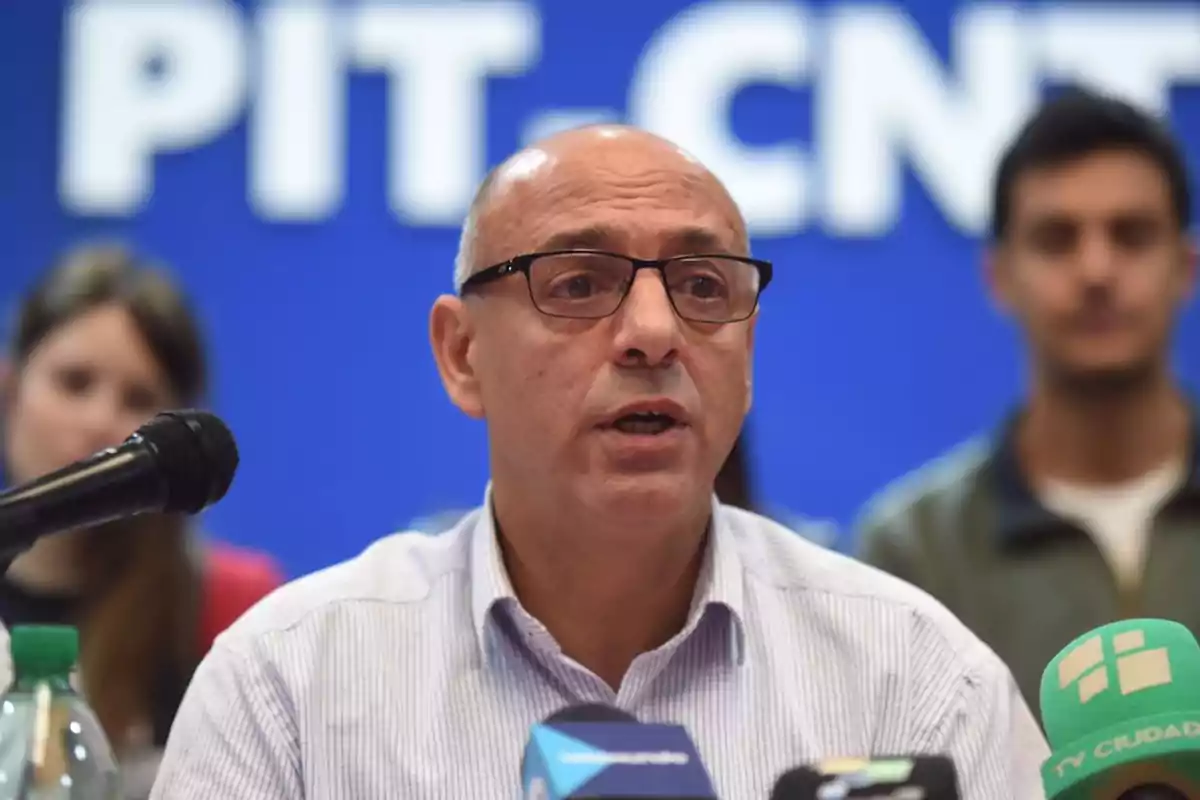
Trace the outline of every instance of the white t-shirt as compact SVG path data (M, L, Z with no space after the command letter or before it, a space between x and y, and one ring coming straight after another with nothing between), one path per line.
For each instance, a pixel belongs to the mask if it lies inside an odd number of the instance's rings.
M1049 481L1044 483L1040 492L1042 502L1051 510L1078 523L1094 540L1113 570L1118 581L1125 586L1136 584L1141 578L1152 522L1157 513L1184 479L1186 472L1184 461L1171 461L1129 482L1115 485L1086 485Z

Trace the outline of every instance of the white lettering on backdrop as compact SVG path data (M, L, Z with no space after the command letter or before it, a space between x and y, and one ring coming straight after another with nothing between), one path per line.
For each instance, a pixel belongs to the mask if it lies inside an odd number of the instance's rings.
M1038 96L1040 81L1079 81L1165 112L1172 85L1200 81L1200 7L1191 4L1143 6L1138 3L1028 8L991 4L964 7L952 18L949 63L939 58L901 4L833 6L821 12L796 3L725 0L692 4L654 33L635 63L624 109L541 109L524 123L523 134L533 137L578 121L628 120L677 140L713 166L745 210L753 234L791 235L813 224L838 237L886 235L900 220L904 169L911 169L949 223L965 232L978 233L986 223L988 184L995 155ZM488 79L526 75L538 68L543 34L538 10L525 2L462 2L413 7L383 2L262 2L251 18L227 0L167 5L95 0L76 3L66 18L60 199L75 214L119 216L136 215L155 190L155 156L194 149L225 134L248 115L247 201L267 221L319 221L335 214L343 201L346 165L347 81L351 74L374 73L386 79L386 201L400 221L415 225L458 225L486 165ZM741 90L753 83L812 90L813 134L807 144L793 131L779 130L774 143L750 146L731 130L730 105Z

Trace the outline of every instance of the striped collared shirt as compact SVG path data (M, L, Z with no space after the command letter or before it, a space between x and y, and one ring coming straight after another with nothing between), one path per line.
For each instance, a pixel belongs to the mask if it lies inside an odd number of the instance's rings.
M330 800L509 798L519 796L519 767L529 727L568 703L601 702L619 706L645 721L676 721L688 727L723 800L763 800L782 771L818 759L869 754L944 753L957 763L966 800L1040 800L1039 766L1048 755L1044 739L1000 660L935 601L907 584L811 543L760 516L715 504L708 550L689 623L669 643L635 659L617 692L563 654L547 631L521 608L503 566L490 513L476 510L443 535L399 534L380 540L355 559L297 581L269 596L220 638L195 675L175 722L152 798L156 800L291 800L302 797Z

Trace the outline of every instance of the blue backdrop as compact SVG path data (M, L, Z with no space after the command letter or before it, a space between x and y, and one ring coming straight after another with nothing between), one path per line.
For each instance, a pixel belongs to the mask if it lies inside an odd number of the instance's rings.
M669 134L714 165L748 213L759 254L778 263L761 321L750 447L759 495L772 512L848 521L878 486L994 421L1022 390L1019 341L984 295L978 264L992 159L1041 88L1080 79L1169 112L1194 165L1200 155L1200 3L1035 4L707 2L649 0L441 3L317 2L255 3L9 0L0 6L0 224L3 228L0 298L13 298L60 249L96 237L120 236L174 265L206 319L216 373L214 405L236 431L244 458L235 487L207 521L221 537L273 550L293 574L325 566L419 516L478 503L486 477L485 430L462 417L443 397L426 341L427 310L435 295L450 288L457 223L482 172L531 136L574 121L623 118ZM1200 379L1200 320L1193 311L1180 334L1179 366L1191 380Z

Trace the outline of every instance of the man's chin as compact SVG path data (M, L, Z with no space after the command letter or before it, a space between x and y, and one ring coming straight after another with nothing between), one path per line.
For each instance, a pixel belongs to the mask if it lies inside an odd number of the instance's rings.
M1091 396L1121 394L1139 390L1153 383L1157 375L1157 366L1154 361L1143 359L1127 359L1098 358L1090 360L1081 359L1071 363L1060 363L1051 370L1051 378L1059 387L1075 393L1084 393Z
M686 509L708 499L711 494L698 487L694 477L676 472L664 471L630 474L617 474L606 476L591 493L600 512L634 519L651 517L676 516L686 513Z

